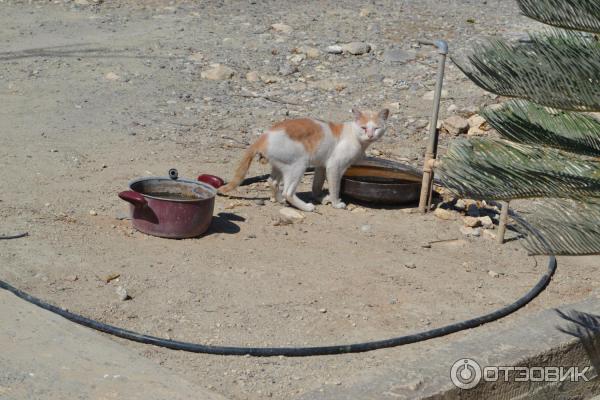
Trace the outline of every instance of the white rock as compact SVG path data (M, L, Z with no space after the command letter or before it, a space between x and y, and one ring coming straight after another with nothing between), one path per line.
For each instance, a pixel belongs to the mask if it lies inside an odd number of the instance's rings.
M468 131L468 135L472 136L476 136L485 135L490 128L486 121L482 116L476 114L467 119L470 127Z
M119 285L116 289L117 297L118 295L119 300L124 301L125 301L131 298L124 287L120 286Z
M479 228L475 228L462 226L460 229L460 231L463 235L477 237L481 235L481 229Z
M231 78L236 72L231 68L221 64L210 64L210 68L206 69L201 72L201 78L209 80L226 80Z
M436 208L434 211L434 215L438 218L445 220L456 220L459 214L453 211L441 208Z
M292 32L293 30L294 29L290 26L286 24L280 23L276 23L272 25L271 24L271 29L275 30L274 31L283 33L288 34Z
M98 215L96 211L94 210L90 210L89 213L91 216L96 216Z
M455 115L445 119L442 123L442 128L447 132L452 135L457 135L462 134L467 132L469 128L469 125L467 120L457 115Z
M304 219L304 214L294 209L289 207L281 208L279 212L281 216L283 221L290 223L292 223L300 221Z
M204 58L204 56L203 54L199 52L195 52L188 56L188 60L193 62L196 63L202 62Z
M464 224L465 226L474 228L475 227L481 226L482 224L481 220L475 217L466 216L464 219Z
M309 85L310 87L319 89L327 91L333 91L331 90L341 91L347 87L346 83L342 81L331 79L324 79L318 81L310 82Z
M271 75L261 75L260 77L261 81L262 81L267 84L275 83L279 81L279 79L277 76Z
M287 58L291 64L296 65L298 65L302 63L302 61L307 57L303 54L295 54L288 57Z
M115 81L120 80L120 76L113 72L108 72L104 77L105 79L111 81Z
M492 270L489 270L488 273L488 275L494 278L498 278L500 275L499 273Z
M251 82L256 82L260 80L260 77L257 71L249 71L246 75L246 80L250 81Z
M368 44L363 42L352 42L342 46L343 50L353 55L361 55L370 52L371 48L372 47Z
M331 45L326 48L326 52L332 54L339 54L343 53L344 49L339 45Z
M479 217L478 219L485 230L486 229L494 229L495 226L492 219L488 216L482 216L484 217Z
M360 17L368 17L372 15L373 15L374 12L372 8L368 7L364 7L363 9L362 7L359 13Z
M302 53L306 54L307 57L313 59L315 59L319 57L321 53L322 52L318 49L313 47L303 47L303 49Z

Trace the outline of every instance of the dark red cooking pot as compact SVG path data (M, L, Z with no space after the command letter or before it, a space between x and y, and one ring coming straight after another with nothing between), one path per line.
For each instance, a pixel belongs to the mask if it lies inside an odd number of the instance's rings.
M137 179L129 183L129 190L119 193L120 198L130 203L132 224L134 228L144 233L155 236L178 239L196 237L204 233L210 225L212 219L217 188L224 184L223 180L213 175L202 175L198 177L198 181L179 179L176 169L171 169L168 177L153 177Z

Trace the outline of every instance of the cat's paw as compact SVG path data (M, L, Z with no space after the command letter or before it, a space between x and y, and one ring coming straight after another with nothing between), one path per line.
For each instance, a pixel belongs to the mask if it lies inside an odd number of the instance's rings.
M332 203L332 207L336 209L345 209L346 207L346 203L340 201L336 203Z
M310 203L306 203L306 205L303 210L304 211L309 212L313 212L315 209L316 208L314 204Z
M318 200L321 204L325 205L332 202L329 195L325 195L320 198L320 200Z

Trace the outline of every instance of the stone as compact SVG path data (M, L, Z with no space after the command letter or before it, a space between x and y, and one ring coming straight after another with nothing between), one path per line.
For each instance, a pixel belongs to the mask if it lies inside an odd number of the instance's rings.
M466 209L467 206L465 201L462 199L458 199L455 204L454 206L456 209L461 211Z
M449 114L455 113L458 109L458 107L454 104L450 104L452 105L448 106L447 110Z
M319 309L319 312L322 313L326 313L327 311L327 309L326 308L323 308Z
M94 210L90 210L89 213L91 216L96 216L98 215L96 211Z
M283 76L288 76L298 72L298 68L294 65L292 65L288 63L284 63L279 69L279 73Z
M104 75L105 80L114 81L120 80L120 76L113 72L109 72Z
M344 51L349 53L353 55L361 55L370 52L371 48L372 47L368 44L363 42L352 42L341 46Z
M464 225L468 227L478 227L482 225L482 223L480 219L475 217L466 216L464 219Z
M372 229L371 225L365 224L360 227L361 232L366 233L366 232L370 232Z
M131 297L127 292L125 288L121 286L118 286L115 291L119 299L119 300L124 301L131 299Z
M307 57L303 54L295 54L288 57L287 58L290 63L294 65L300 65L304 59Z
M231 78L236 72L231 68L221 64L211 64L209 68L201 71L201 78L209 80L226 80Z
M193 62L195 63L199 63L203 61L204 60L204 56L202 53L198 52L194 52L188 56L188 60Z
M431 101L434 100L435 92L434 90L430 91L429 91L423 95L423 99ZM441 94L441 98L444 99L448 97L449 96L449 92L447 90L443 89L442 88Z
M495 227L493 220L488 216L482 216L484 217L479 217L478 220L480 222L484 229L494 229Z
M408 269L416 269L416 264L412 263L407 263L409 264L404 264L404 267Z
M486 120L481 116L477 114L470 116L468 120L469 125L469 129L467 134L471 136L478 136L485 135L490 129L489 125L488 125Z
M490 239L495 240L497 239L497 235L490 230L484 230L483 232L483 236Z
M338 92L344 90L347 86L347 84L341 81L332 79L325 79L317 81L311 82L309 84L310 87L319 89L321 90L330 91L334 90Z
M267 84L270 84L275 83L279 81L279 79L277 76L271 75L261 75L260 77L261 81Z
M487 274L493 278L497 278L501 276L500 275L499 273L492 270L489 270Z
M260 80L260 77L257 71L249 71L246 75L246 80L252 82L256 82Z
M331 45L326 48L326 52L332 54L339 54L343 53L344 49L339 45Z
M460 229L460 231L463 235L467 236L478 237L481 235L481 228L475 228L462 226Z
M454 212L454 211L442 208L436 208L434 211L434 215L438 218L445 220L456 220L458 216L458 213Z
M74 274L70 275L66 275L64 279L67 281L69 281L74 282L78 280L78 275Z
M368 17L373 15L374 13L373 9L369 7L362 7L359 13L360 18L361 17Z
M319 57L321 53L321 52L318 48L310 47L304 47L302 53L306 54L307 57L313 59L315 59Z
M281 208L279 212L282 219L282 221L289 223L293 223L301 221L305 218L304 214L294 209L289 207Z
M448 133L455 136L460 134L467 133L468 129L469 129L469 125L467 120L457 115L455 115L445 119L442 123L442 128Z
M402 49L396 48L390 48L385 50L383 57L384 62L393 63L398 63L403 64L412 61L416 60L416 53L413 51L407 51Z
M292 32L293 30L294 29L290 26L286 24L280 23L276 23L272 25L271 24L271 29L277 32L288 34Z

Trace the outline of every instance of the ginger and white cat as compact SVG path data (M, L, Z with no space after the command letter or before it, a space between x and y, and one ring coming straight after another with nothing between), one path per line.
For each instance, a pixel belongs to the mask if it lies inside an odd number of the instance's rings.
M353 108L354 120L340 124L313 119L302 119L286 120L276 124L260 136L258 140L247 149L241 162L236 170L234 178L226 185L218 190L224 193L233 190L241 183L247 173L253 158L257 153L273 166L269 182L273 192L273 198L282 203L286 201L300 210L310 212L316 208L313 204L304 202L296 196L296 190L307 168L313 166L315 170L312 188L313 197L323 204L330 202L334 208L345 208L346 206L340 199L340 185L342 176L350 165L364 156L364 152L370 144L381 138L385 131L385 123L390 112L387 108L379 112L362 112ZM329 195L322 197L322 189L326 178L329 186Z

